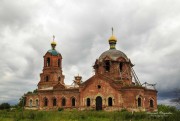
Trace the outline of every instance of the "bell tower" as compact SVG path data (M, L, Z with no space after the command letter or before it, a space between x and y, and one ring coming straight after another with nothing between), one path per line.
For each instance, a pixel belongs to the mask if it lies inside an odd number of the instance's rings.
M62 57L60 53L55 49L56 45L57 45L54 39L55 39L55 36L53 36L53 41L51 43L51 49L47 51L47 52L44 56L44 64L43 71L40 75L40 82L38 84L38 89L54 88L52 87L54 86L60 83L60 84L64 85L64 75L62 73Z

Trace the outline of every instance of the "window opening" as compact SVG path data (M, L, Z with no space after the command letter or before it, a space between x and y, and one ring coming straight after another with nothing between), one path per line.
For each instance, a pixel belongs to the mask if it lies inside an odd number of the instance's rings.
M30 100L30 107L32 107L32 100Z
M58 81L61 81L61 77L58 77Z
M61 63L60 64L60 59L58 59L58 67L60 67Z
M39 104L37 103L39 103L37 98L36 100L36 106L37 108Z
M105 62L105 71L109 72L110 70L110 62L111 61L107 60Z
M123 67L123 63L121 61L119 65L120 72L122 72Z
M87 105L89 108L90 104L90 98L87 98Z
M101 87L101 85L98 85L97 88L100 89Z
M108 106L112 106L112 98L110 96L108 99Z
M49 80L49 76L46 76L46 82L50 81Z
M47 61L47 63L46 64L48 68L50 65L50 58L48 56Z
M72 98L72 106L75 106L75 98Z
M152 98L150 101L150 107L153 108L154 106Z
M141 98L139 96L138 101L138 107L141 107L142 103L141 105Z
M64 97L62 100L62 106L66 106L66 99Z
M57 101L55 97L53 100L53 106L56 106L57 105Z
M44 106L48 106L48 99L46 97L44 100Z

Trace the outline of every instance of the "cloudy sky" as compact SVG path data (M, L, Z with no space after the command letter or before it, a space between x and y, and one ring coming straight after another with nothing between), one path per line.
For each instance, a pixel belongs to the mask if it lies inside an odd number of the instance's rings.
M108 40L111 35L111 27L114 27L114 34L118 40L116 48L124 52L131 60L135 65L134 69L141 82L157 83L156 87L159 92L158 95L158 102L161 103L170 104L169 100L177 95L173 91L180 89L180 6L180 0L94 0L12 0L0 0L0 76L0 103L7 102L15 104L22 95L28 91L31 91L37 88L37 84L40 80L39 75L42 71L43 65L43 55L51 48L50 43L52 40L52 36L55 35L58 44L56 48L63 56L63 72L65 76L65 84L71 84L74 76L78 74L82 75L84 81L94 74L92 66L95 61L101 54L103 52L109 49Z

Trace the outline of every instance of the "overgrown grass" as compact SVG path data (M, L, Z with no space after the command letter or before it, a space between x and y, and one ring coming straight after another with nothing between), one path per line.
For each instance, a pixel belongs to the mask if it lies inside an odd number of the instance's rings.
M0 111L0 121L131 121L129 120L134 121L178 121L180 118L180 112L178 111L171 115L167 117L161 118L152 119L149 115L144 112L135 113L133 114L129 112L125 111L106 112L104 111L79 111L75 110L65 111L37 111L25 110L22 114L22 110L13 110L15 111L3 110L5 111Z

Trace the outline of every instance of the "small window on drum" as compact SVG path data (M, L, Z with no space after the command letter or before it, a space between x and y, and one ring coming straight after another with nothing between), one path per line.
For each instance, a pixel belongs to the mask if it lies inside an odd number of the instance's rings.
M122 72L123 68L123 64L124 63L120 62L119 67L120 72Z
M105 71L108 72L110 71L110 62L111 61L107 60L105 62Z

